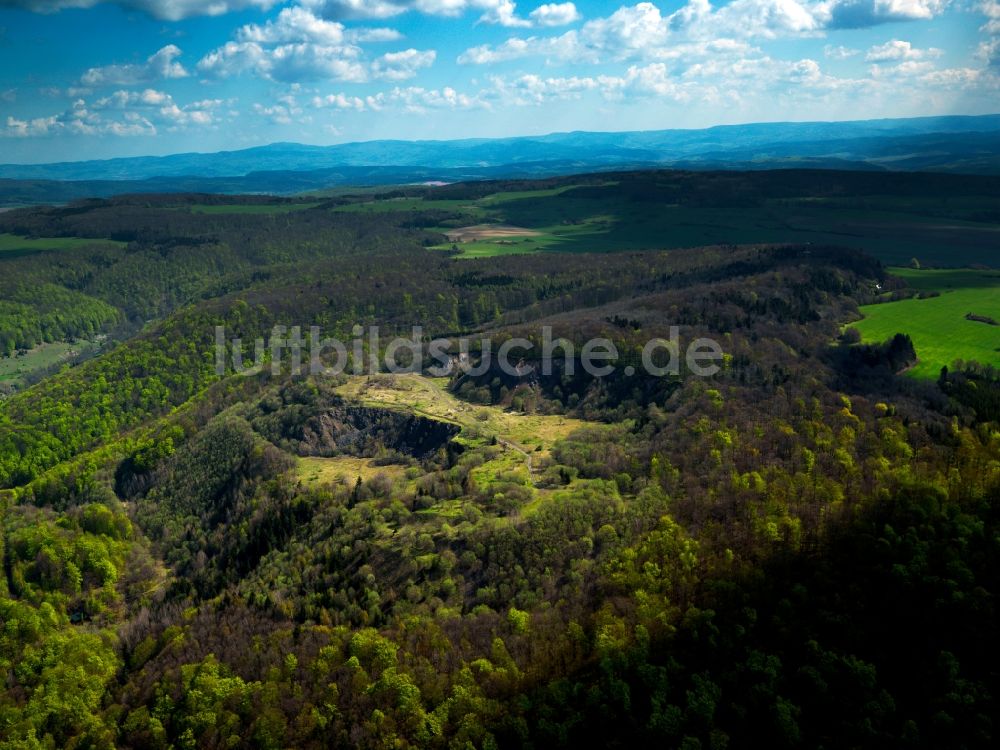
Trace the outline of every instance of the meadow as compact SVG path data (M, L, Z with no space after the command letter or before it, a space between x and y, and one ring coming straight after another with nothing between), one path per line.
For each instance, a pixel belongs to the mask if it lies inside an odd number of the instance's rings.
M10 357L0 357L0 387L19 389L25 386L28 378L36 372L46 370L80 355L90 353L98 346L98 342L80 341L73 343L59 341L39 344L23 354Z
M936 291L941 295L922 299L915 298L860 307L865 319L852 324L862 335L863 341L883 341L899 332L911 335L919 362L908 371L914 377L937 378L942 366L950 366L958 359L1000 366L1000 326L966 318L969 314L1000 321L1000 271L965 269L930 269L890 268L891 272L905 279L910 286L925 292Z
M0 233L0 257L7 259L49 251L56 251L75 250L96 245L94 244L124 246L125 243L102 239L98 240L74 237L46 237L32 238L6 233Z

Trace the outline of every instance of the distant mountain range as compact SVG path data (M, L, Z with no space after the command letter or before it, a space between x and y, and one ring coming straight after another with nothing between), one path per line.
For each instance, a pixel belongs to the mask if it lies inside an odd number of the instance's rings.
M340 185L374 185L437 180L448 181L491 178L545 176L598 170L661 167L692 169L760 169L793 167L886 170L919 170L1000 174L1000 115L934 117L843 122L778 123L722 126L698 130L668 130L637 132L571 132L532 137L438 141L375 141L326 146L279 143L236 151L44 164L0 164L0 202L7 205L65 201L88 196L98 197L129 192L296 193Z

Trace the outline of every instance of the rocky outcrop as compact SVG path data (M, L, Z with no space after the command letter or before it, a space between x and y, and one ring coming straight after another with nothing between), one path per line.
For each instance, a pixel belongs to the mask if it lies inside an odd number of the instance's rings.
M459 427L449 423L399 411L344 403L308 420L302 425L298 451L302 455L329 455L346 453L353 455L373 455L384 449L419 458L423 458L446 446L459 431Z

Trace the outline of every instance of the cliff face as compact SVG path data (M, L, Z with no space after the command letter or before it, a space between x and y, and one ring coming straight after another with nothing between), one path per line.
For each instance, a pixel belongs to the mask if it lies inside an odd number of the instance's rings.
M352 405L343 403L308 419L301 427L298 450L301 455L331 455L341 453L356 455L370 455L383 448L420 458L430 455L448 443L461 429L456 425L411 414L373 407Z

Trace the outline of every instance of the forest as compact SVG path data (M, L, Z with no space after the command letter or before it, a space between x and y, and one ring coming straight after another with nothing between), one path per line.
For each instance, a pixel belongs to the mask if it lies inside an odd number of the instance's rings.
M15 356L42 342L108 337L95 355L38 373L31 384L0 397L0 748L994 747L1000 734L1000 360L965 359L960 349L930 378L916 372L923 345L901 327L872 338L853 328L869 309L918 299L916 273L894 273L899 257L919 254L879 237L804 240L796 228L748 240L688 243L656 217L776 203L810 194L856 212L868 201L897 208L896 221L925 211L937 190L967 197L937 206L976 265L975 288L994 289L995 245L976 244L1000 211L992 177L625 173L287 198L265 196L133 195L0 212L0 234L36 240L73 239L0 255L0 355ZM584 342L604 337L616 345L611 373L589 376L581 367L432 375L424 360L410 374L245 374L215 371L214 327L249 342L278 326L315 326L347 341L356 324L407 336L419 324L427 338L525 339L536 347L516 350L529 365L538 351L544 326L580 350ZM664 377L625 368L639 362L645 342L668 338L712 338L721 344L723 366L709 378L684 368ZM546 243L520 254L475 255L446 240L445 229L510 224L536 230ZM592 206L626 206L652 218L640 236L634 228L597 225Z

